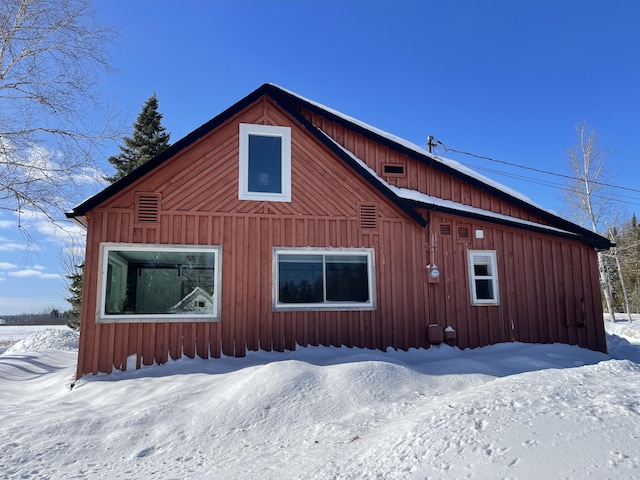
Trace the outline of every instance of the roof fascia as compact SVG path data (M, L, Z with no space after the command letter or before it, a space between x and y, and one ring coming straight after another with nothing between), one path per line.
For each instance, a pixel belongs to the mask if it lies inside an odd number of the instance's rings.
M289 102L326 118L365 137L384 145L391 149L453 176L484 190L502 199L510 202L555 224L560 228L574 233L581 238L594 238L589 244L597 243L598 248L608 249L615 245L606 238L565 219L529 203L506 192L451 167L437 160L430 155L421 153L364 127L347 119L293 94L272 85L268 85Z
M188 147L243 110L264 95L271 97L282 108L299 122L321 142L353 168L412 218L424 227L427 223L409 204L379 182L356 162L326 139L322 133L299 113L294 107L301 107L320 115L381 144L487 191L520 207L550 221L565 230L576 233L577 237L593 239L588 243L605 250L615 245L611 241L591 231L522 200L438 161L429 155L421 153L338 115L272 84L264 84L257 89L175 143L158 155L136 169L128 175L108 186L100 192L86 200L64 215L71 220L82 216L97 206L151 171L182 150Z
M408 203L415 207L437 212L444 213L500 225L537 233L541 233L553 236L574 240L579 240L599 250L606 250L611 246L609 241L605 238L594 234L587 236L568 231L555 230L515 221L474 212L465 211L439 205L426 204L421 202L408 200ZM604 243L601 239L605 240Z
M89 211L136 181L184 149L190 146L254 102L274 88L271 84L265 84L260 87L184 137L174 143L158 155L134 170L129 174L117 181L109 185L104 189L77 206L69 212L65 213L66 217L72 219L84 215Z
M272 97L278 104L282 108L297 121L318 140L325 146L357 172L377 190L390 200L404 212L422 227L426 227L427 221L412 208L408 202L398 196L391 190L384 185L374 176L348 155L331 141L327 137L324 133L305 118L286 101L281 98L278 91Z

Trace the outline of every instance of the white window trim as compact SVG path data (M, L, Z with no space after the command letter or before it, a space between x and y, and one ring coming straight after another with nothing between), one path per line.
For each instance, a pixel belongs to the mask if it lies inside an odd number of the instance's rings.
M240 123L239 130L239 186L238 199L243 200L272 201L291 202L291 127L279 126L248 124ZM249 191L248 183L249 135L257 135L279 137L282 139L282 156L281 160L282 182L282 192L278 193L256 192Z
M222 264L222 246L214 245L184 245L100 242L98 284L96 306L96 323L150 323L173 322L215 322L220 321L222 276L221 268ZM108 252L114 250L180 252L215 252L214 267L214 293L212 298L214 307L213 315L209 313L203 314L192 313L186 314L119 314L115 315L105 313L106 281L108 265Z
M468 250L468 267L470 287L471 301L471 305L499 305L499 287L498 278L497 255L495 250ZM477 298L475 279L491 280L493 290L494 294L494 298L490 299L481 299ZM489 258L492 275L484 276L476 276L474 268L475 263L474 259L481 256Z
M272 299L273 311L342 311L357 310L361 311L370 310L376 310L375 257L373 248L327 248L305 247L273 247L272 260ZM336 302L314 303L300 303L296 304L282 303L278 302L279 286L279 267L278 259L280 254L293 255L307 255L311 254L326 255L358 255L366 256L367 260L369 298L369 302Z

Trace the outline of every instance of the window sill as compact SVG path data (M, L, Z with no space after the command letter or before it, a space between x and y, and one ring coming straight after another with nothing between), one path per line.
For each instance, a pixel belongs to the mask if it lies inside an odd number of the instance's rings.
M333 304L327 305L305 304L278 304L273 307L272 311L276 312L285 311L375 311L376 309L375 305L369 304Z
M182 316L151 315L120 315L116 316L98 317L95 323L102 324L131 323L182 323L205 322L220 322L221 319L212 315Z

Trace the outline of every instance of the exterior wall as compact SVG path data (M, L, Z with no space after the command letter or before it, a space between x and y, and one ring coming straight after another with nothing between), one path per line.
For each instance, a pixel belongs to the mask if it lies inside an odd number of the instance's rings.
M441 272L439 283L429 284L428 301L430 320L443 326L451 326L457 331L457 344L461 349L509 341L544 343L561 342L606 352L606 347L595 250L586 245L546 235L538 234L440 214L432 214L429 228L432 233L431 245L435 244L433 260ZM499 305L472 306L470 300L470 286L467 257L467 250L495 250L497 257L499 292ZM451 225L451 235L442 235L440 224ZM468 238L459 238L458 227L464 227L469 233ZM475 230L481 230L484 238L476 238Z
M129 355L136 355L137 366L164 362L184 356L195 357L244 356L247 350L282 350L311 345L353 346L378 349L428 347L428 325L452 326L457 332L457 344L464 349L503 341L564 342L605 351L594 250L588 246L493 225L460 223L484 230L484 239L458 240L456 234L459 218L421 212L431 223L424 229L319 144L266 97L241 113L90 212L88 220L86 271L78 368L78 375L125 369ZM221 322L96 324L99 242L223 245ZM272 312L272 248L290 246L345 247L373 247L375 251L377 309L373 311L330 311ZM238 201L238 123L292 125L292 202ZM499 307L470 307L466 254L468 249L497 249L501 300ZM160 218L158 223L137 223L135 217L136 192L161 194ZM376 204L378 217L374 228L363 228L359 221L359 209L361 204ZM365 141L355 152L362 158L386 158L389 152ZM418 171L405 181L411 189L433 182L434 172ZM428 283L426 264L436 262L443 273L439 283ZM450 181L452 192L441 191L444 198L466 195L466 189ZM440 236L439 224L449 222L453 227L452 237ZM501 199L495 206L501 213L515 214ZM485 205L483 194L469 190L468 196Z
M426 264L425 230L381 196L375 189L339 161L328 157L328 152L266 99L222 126L213 133L155 170L153 175L142 179L89 213L87 244L87 275L85 282L78 374L104 372L125 368L128 355L136 354L139 364L162 363L182 355L195 356L244 355L247 350L290 350L299 345L345 345L371 348L427 346L425 321L426 305L420 300L427 293L422 266ZM99 242L223 245L221 321L208 323L162 323L96 324ZM374 247L378 309L374 311L272 312L272 250L273 246ZM292 125L292 203L238 201L238 126L239 122ZM162 195L160 221L156 224L137 224L134 217L136 192L154 192ZM361 203L375 203L378 214L377 229L360 229L358 212ZM418 259L419 268L414 268L414 259Z
M341 125L307 111L302 111L303 115L345 148L352 152L389 183L398 187L419 191L429 195L505 215L548 225L547 221L505 200L492 195L485 190L469 184L444 172L419 162L409 157L345 128ZM385 164L405 166L406 174L401 176L385 175L383 168Z

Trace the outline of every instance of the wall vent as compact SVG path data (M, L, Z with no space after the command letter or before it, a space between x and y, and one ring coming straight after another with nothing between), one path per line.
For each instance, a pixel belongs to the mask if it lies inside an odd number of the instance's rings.
M153 193L138 193L136 197L136 221L140 223L156 223L159 221L160 205L160 195Z
M378 215L377 210L377 204L361 204L360 206L359 219L360 229L377 229L377 219Z
M457 235L458 239L469 239L470 237L470 227L468 226L459 226L457 230Z
M440 223L440 232L441 236L451 236L452 232L452 228L451 224L442 223L441 225Z
M391 164L387 163L383 165L383 174L386 176L405 176L405 166L401 164Z

